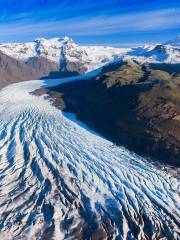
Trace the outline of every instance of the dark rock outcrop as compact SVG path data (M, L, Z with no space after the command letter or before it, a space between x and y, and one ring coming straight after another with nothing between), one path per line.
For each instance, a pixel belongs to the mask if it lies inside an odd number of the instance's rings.
M180 166L180 75L180 65L161 64L143 65L132 63L123 63L119 65L110 65L104 68L103 72L95 79L88 81L80 81L66 84L43 90L54 98L54 104L65 111L76 113L78 118L91 126L104 135L117 143L123 144L141 154L152 157L173 165Z
M61 71L58 64L40 56L41 57L34 57L32 58L27 62L20 61L10 57L1 52L0 53L0 88L1 88L9 84L18 82L23 81L36 79L43 78L56 78L73 76L78 74L77 72L73 72Z
M53 62L49 60L46 58L40 56L38 57L33 57L28 60L27 64L33 68L38 74L39 72L41 77L44 76L48 76L51 72L55 72L59 71L59 65L55 62Z
M23 62L16 60L0 52L0 87L2 87L15 82L33 79L35 79L38 77L40 77L40 72L35 71L32 67L28 65Z

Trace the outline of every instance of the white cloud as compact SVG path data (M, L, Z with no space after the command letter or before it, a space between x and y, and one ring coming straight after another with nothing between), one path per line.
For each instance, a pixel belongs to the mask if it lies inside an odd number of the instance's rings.
M4 37L22 35L27 37L31 37L43 35L65 35L65 34L73 36L93 36L104 35L129 32L133 32L137 31L142 32L146 31L161 30L171 29L180 27L180 8L174 9L168 9L135 13L127 14L122 14L114 16L87 17L82 17L74 18L67 20L54 20L42 21L36 22L37 19L29 18L22 20L13 22L15 23L0 24L0 37Z

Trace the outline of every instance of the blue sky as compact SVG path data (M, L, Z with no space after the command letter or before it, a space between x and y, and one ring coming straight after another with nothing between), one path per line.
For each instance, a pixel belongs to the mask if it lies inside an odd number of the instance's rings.
M16 42L29 41L39 37L46 37L44 38L69 36L80 44L98 44L118 46L127 46L146 43L163 42L172 38L180 34L180 0L0 0L0 42Z

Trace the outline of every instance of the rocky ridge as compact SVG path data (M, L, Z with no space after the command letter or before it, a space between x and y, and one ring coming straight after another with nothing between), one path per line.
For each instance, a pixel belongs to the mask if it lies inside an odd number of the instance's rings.
M69 84L64 84L51 88L37 90L35 94L47 94L54 99L54 104L59 107L64 111L75 113L79 119L85 122L97 131L109 138L115 142L125 145L143 155L148 156L176 166L180 166L179 158L180 154L180 93L180 65L164 64L148 64L144 65L131 62L125 62L110 65L103 68L102 73L95 79L83 82L79 81Z

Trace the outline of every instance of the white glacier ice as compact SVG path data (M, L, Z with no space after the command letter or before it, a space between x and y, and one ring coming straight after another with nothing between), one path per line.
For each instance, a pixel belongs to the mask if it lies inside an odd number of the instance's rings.
M67 79L51 80L36 80L10 85L0 91L0 217L0 239L6 240L35 239L90 239L88 234L104 227L104 232L112 239L179 239L180 208L179 195L179 183L177 178L164 170L159 166L133 153L122 147L113 146L111 142L89 129L84 125L78 122L72 114L64 114L53 106L50 101L41 96L31 95L32 91L43 86L55 85L62 82L73 81L79 78L79 76ZM81 75L82 80L89 79L90 75ZM83 238L74 236L76 234L84 234Z

